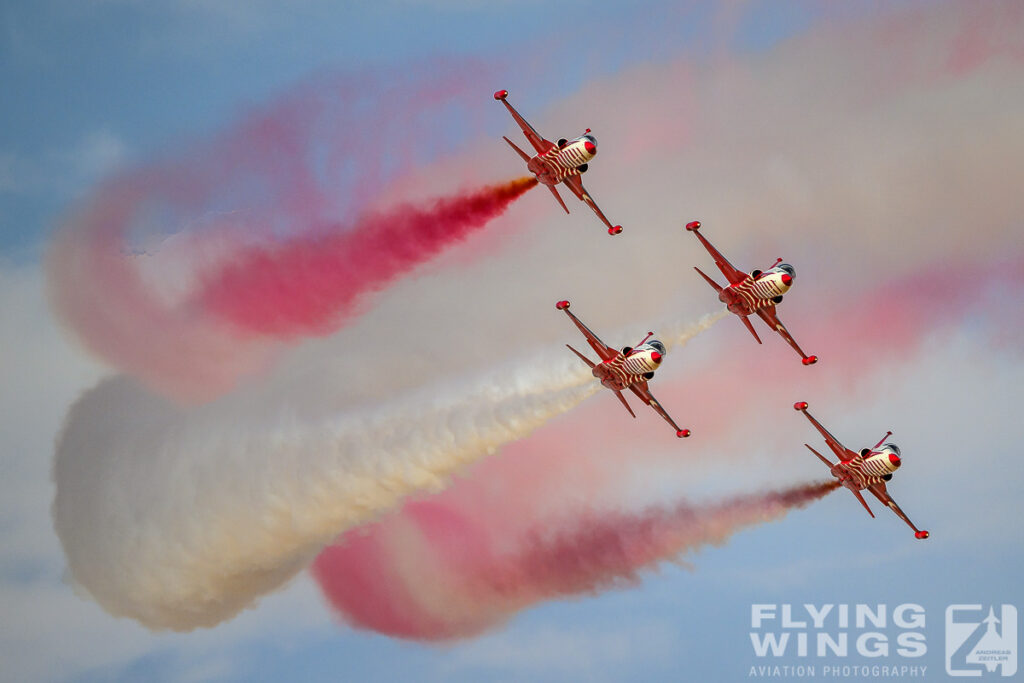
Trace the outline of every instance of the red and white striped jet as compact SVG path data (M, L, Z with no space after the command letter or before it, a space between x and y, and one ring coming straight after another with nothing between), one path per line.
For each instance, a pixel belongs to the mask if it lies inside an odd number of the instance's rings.
M893 443L884 443L893 432L889 431L873 448L864 448L858 454L846 448L807 412L808 402L797 402L793 408L803 413L824 437L828 445L840 460L834 464L809 445L804 445L827 466L840 483L851 491L873 518L875 516L860 492L866 488L914 530L916 539L926 539L930 535L928 531L918 529L895 502L886 490L886 482L892 479L893 474L901 465L900 449Z
M527 164L528 170L535 175L539 183L547 186L566 213L570 212L556 189L556 184L563 183L581 200L587 204L607 227L609 235L616 235L622 232L622 225L612 225L583 186L580 175L588 170L589 162L597 155L597 143L589 128L580 136L570 141L563 138L554 143L542 137L507 101L508 90L501 90L494 93L494 98L504 104L536 151L535 155L531 157L506 137L502 137Z
M686 230L694 233L711 255L730 284L726 287L721 287L701 270L695 267L696 271L718 292L720 301L726 304L728 310L738 316L760 345L761 341L748 318L749 315L756 314L800 354L804 365L811 365L817 362L817 356L805 354L779 319L776 312L776 305L782 302L783 296L790 288L795 278L795 269L780 258L767 270L755 270L748 274L738 270L698 231L701 226L699 220L686 224Z
M629 413L635 418L635 414L622 394L623 390L629 389L654 410L676 430L677 438L689 437L690 430L679 427L650 392L647 381L652 379L667 352L663 343L657 340L650 340L652 331L635 347L624 347L621 351L606 345L569 310L569 302L564 300L556 303L556 308L565 312L583 334L590 345L602 360L597 365L570 345L566 346L592 369L592 374L601 381L602 385L613 391Z

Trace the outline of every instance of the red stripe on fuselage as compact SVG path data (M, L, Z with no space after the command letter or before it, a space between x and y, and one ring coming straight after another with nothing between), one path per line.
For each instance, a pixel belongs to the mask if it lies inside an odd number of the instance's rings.
M538 180L544 184L555 185L570 176L579 174L578 166L587 163L594 157L585 152L583 147L577 141L561 149L553 146L549 151L534 156L529 165L530 170L538 176Z
M883 482L883 477L894 472L897 468L892 464L884 453L871 453L867 458L857 457L851 460L838 463L833 469L841 472L860 489Z
M783 295L787 290L780 287L773 279L760 276L756 279L749 277L740 282L723 289L719 299L727 305L732 312L744 315L750 315L761 309L772 305L774 297Z
M617 390L623 390L644 380L643 373L651 371L644 362L642 357L626 357L619 353L615 357L596 366L593 370L594 376L600 379L604 386Z

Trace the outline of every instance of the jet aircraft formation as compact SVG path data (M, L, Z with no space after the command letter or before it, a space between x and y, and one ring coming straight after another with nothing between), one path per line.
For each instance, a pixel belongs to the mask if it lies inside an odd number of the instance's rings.
M767 270L740 271L700 233L700 221L692 221L685 226L708 252L728 283L722 287L699 268L694 269L716 292L728 311L736 315L758 343L762 343L749 317L758 316L800 355L802 364L808 366L817 363L817 356L805 353L778 317L777 309L795 282L796 269L779 258ZM570 302L562 299L555 306L566 313L599 358L597 364L572 346L567 347L590 367L593 375L620 400L631 416L636 417L622 392L628 390L656 412L674 429L677 437L690 437L690 430L679 426L651 393L649 383L662 365L667 349L650 331L636 346L618 349L607 345L569 310ZM623 227L610 222L584 187L581 178L597 154L597 141L589 128L575 139L561 138L554 143L540 135L507 100L508 90L499 90L493 94L507 109L535 151L534 155L527 154L507 137L502 137L521 158L540 184L547 186L561 207L569 212L556 187L561 183L589 207L607 228L608 235L619 235ZM886 485L902 462L900 448L886 441L891 431L872 447L854 451L845 447L807 412L808 403L800 400L793 407L805 415L820 433L839 461L834 464L809 445L805 444L830 470L831 474L858 499L872 517L873 513L860 491L867 490L914 530L916 539L929 538L929 532L916 527L887 492Z

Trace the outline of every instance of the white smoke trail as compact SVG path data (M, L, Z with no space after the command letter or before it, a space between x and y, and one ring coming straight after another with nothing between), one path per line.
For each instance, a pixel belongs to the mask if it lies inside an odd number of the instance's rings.
M220 623L287 581L341 533L395 507L406 495L442 489L453 472L510 442L525 437L548 420L573 408L600 388L583 364L563 349L551 350L529 360L506 364L482 376L424 387L403 397L324 420L301 420L290 406L270 394L269 405L256 405L249 395L237 395L200 408L179 406L150 394L129 378L115 376L88 392L71 409L56 449L54 519L73 579L111 614L132 617L150 628L184 630ZM703 320L692 327L690 337L708 326Z
M682 345L701 332L705 331L716 322L724 318L729 314L728 310L723 308L722 310L702 316L696 323L686 324L679 320L667 322L660 326L663 331L660 340L670 349L678 345Z

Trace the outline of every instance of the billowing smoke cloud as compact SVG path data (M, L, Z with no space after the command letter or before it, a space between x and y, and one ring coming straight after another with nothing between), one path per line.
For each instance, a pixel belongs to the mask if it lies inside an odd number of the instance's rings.
M117 368L144 380L150 387L182 400L206 400L232 388L238 378L264 369L285 340L330 334L352 315L368 293L378 291L491 222L536 182L532 177L489 185L430 199L404 200L392 187L418 163L437 155L447 127L442 115L465 126L477 108L465 85L456 85L461 68L449 68L443 76L417 75L400 96L352 77L325 79L292 92L213 141L108 181L67 218L49 253L48 270L52 304L57 314L87 348ZM450 175L451 182L465 182L459 174Z
M225 257L200 278L199 291L177 302L168 302L166 294L147 284L138 269L146 267L145 257L128 254L127 235L149 192L126 181L102 191L59 237L51 250L49 268L55 309L91 350L163 391L185 400L205 399L229 389L237 377L258 370L281 339L328 334L336 330L368 293L382 288L502 214L509 204L537 183L530 177L437 200L425 206L407 205L368 215L348 229L338 224L275 246L241 246L231 236L215 235L195 245L208 251L211 239ZM201 251L178 257L191 261L201 257Z
M401 515L350 533L319 556L312 569L332 606L351 625L413 640L442 640L472 636L503 621L517 611L542 600L570 597L635 584L643 571L705 545L725 543L736 531L783 517L789 511L818 499L839 486L834 481L745 496L708 504L681 503L670 507L654 507L635 514L619 512L587 512L570 519L549 519L511 542L463 510L432 501L410 503Z
M304 568L323 547L349 528L368 522L412 493L438 491L459 468L526 436L548 420L573 408L601 387L581 362L562 348L520 362L502 364L483 375L433 385L375 404L311 422L279 407L273 392L261 399L252 395L186 408L150 394L124 376L100 383L73 407L58 442L54 470L57 492L54 504L55 528L64 546L73 579L112 614L133 617L149 627L181 630L213 625L233 615ZM668 342L679 344L707 328L719 317L708 316ZM319 392L318 387L303 385L303 391Z

